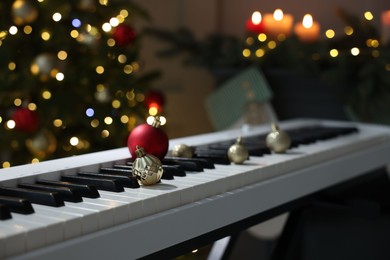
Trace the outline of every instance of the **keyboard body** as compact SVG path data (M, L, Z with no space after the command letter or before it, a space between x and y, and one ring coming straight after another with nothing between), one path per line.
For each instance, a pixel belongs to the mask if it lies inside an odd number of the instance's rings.
M315 125L334 126L356 126L360 132L296 147L283 154L270 154L258 157L253 156L242 165L215 165L215 169L206 169L202 172L187 172L187 177L176 177L172 180L165 180L154 186L142 186L138 189L127 189L118 195L103 191L99 199L86 199L80 203L65 203L64 207L52 208L40 205L34 205L35 213L28 215L12 214L12 219L0 221L0 258L27 259L68 259L86 257L97 259L118 258L137 259L174 246L266 211L337 184L350 180L374 169L385 166L390 162L390 128L374 125L318 120L293 120L279 123L282 129L291 129L301 126ZM101 167L110 167L115 164L125 162L130 156L126 147L112 150L43 162L36 164L19 166L0 170L0 186L14 186L22 182L33 182L39 179L58 180L63 174L73 174L80 170L96 171ZM261 125L170 140L170 150L175 144L199 145L234 139L240 136L245 137L270 132L270 125Z

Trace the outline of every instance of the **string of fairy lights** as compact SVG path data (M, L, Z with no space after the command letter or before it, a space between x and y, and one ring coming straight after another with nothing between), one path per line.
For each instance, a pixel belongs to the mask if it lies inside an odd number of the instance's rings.
M242 52L242 56L247 59L260 59L264 57L267 53L267 52L277 48L278 44L284 42L289 36L283 33L279 34L275 37L270 37L265 33L261 32L263 33L255 34L252 33L247 36L245 40L245 46ZM313 53L312 57L313 61L318 60L322 57L326 56L332 58L336 58L345 55L359 56L360 55L369 55L374 58L378 58L381 54L379 48L381 45L381 40L370 38L366 40L365 44L367 48L362 49L361 47L356 46L349 49L343 49L343 50L335 48L330 49L327 53L321 53L319 52ZM329 40L336 38L336 33L334 29L327 29L324 33L324 37ZM345 26L343 31L343 35L348 36L352 36L355 32L353 27L349 26ZM374 21L374 15L369 11L365 11L363 16L366 21ZM390 71L390 63L385 66L385 71ZM257 46L260 44L260 47ZM257 17L254 19L258 19Z
M82 19L74 17L70 22L72 28L69 33L69 37L80 43L88 45L93 45L97 41L103 39L102 34L112 35L116 28L125 22L130 13L127 9L121 9L117 15L108 19L108 21L102 21L100 27L88 23L84 23ZM54 56L46 53L40 54L32 61L30 68L30 73L42 82L54 81L61 82L65 80L68 75L61 64L65 62L69 59L69 53L64 49L59 49ZM25 37L32 35L35 29L31 24L38 18L38 9L30 6L28 1L22 0L15 0L12 6L13 18L13 24L8 29L0 30L0 49L6 41L18 36L21 34ZM118 111L123 105L131 108L145 101L145 93L137 93L133 88L127 91L119 90L112 95L109 93L107 84L102 83L96 84L96 90L94 96L98 102L111 102L111 107ZM128 113L119 115L115 119L107 110L107 115L102 119L95 117L96 112L93 106L89 106L82 112L87 119L90 120L90 127L95 128L102 127L100 134L101 138L108 138L110 135L109 125L113 124L114 120L119 120L129 131L135 127L137 123L137 116ZM124 74L129 75L140 71L140 64L136 61L131 61L125 53L120 53L114 57L118 63L122 65ZM69 137L68 144L61 147L65 151L89 149L90 144L87 138L75 135ZM13 103L14 108L24 108L35 113L40 107L33 101L18 96L14 98ZM17 127L17 122L5 114L0 115L0 124L8 131L14 131ZM49 42L53 37L54 32L49 29L42 29L39 33L40 39L44 42ZM149 116L146 121L151 123L154 116L160 112L159 106L152 106L148 108ZM53 11L51 17L52 23L60 23L64 18L64 14L58 11ZM54 94L50 89L42 89L40 97L43 101L52 99ZM55 118L52 122L53 126L58 129L66 128L67 123L61 118ZM12 72L16 71L19 65L15 60L8 61L8 70ZM114 37L107 37L105 44L109 47L115 47L118 43ZM100 75L104 74L107 68L102 65L96 65L95 72ZM1 167L11 167L11 162L7 160L1 163ZM109 0L99 0L99 5L106 6L109 4ZM41 161L38 152L37 156L30 161L33 163ZM161 125L166 124L166 117L160 116ZM20 16L17 10L23 10L24 14ZM55 150L56 148L45 147L46 150ZM37 0L42 5L46 0ZM55 139L51 145L56 146Z

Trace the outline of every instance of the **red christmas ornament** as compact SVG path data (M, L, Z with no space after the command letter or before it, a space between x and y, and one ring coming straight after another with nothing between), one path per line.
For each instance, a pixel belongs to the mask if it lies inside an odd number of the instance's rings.
M151 154L162 160L167 153L169 144L169 140L165 132L159 128L160 122L159 117L156 116L154 121L152 125L146 123L138 126L132 130L128 138L128 143L127 141L128 148L131 154L133 159L137 158L136 153L137 146L142 147L147 154Z
M113 37L117 45L123 47L128 45L132 43L134 40L136 36L136 32L135 31L131 26L125 24L122 24L118 25L113 33Z
M158 112L161 112L163 107L165 104L165 98L163 94L159 91L155 90L152 90L146 94L145 99L144 101L146 106L149 108L153 107L157 108Z
M38 127L38 117L37 113L26 108L17 108L14 112L12 116L12 119L15 123L15 129L17 129L24 132L31 132L35 131Z

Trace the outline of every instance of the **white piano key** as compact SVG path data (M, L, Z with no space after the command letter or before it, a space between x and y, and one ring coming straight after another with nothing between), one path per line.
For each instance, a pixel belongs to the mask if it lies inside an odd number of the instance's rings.
M128 196L126 192L116 193L105 191L101 191L99 192L101 196L101 197L107 200L120 201L121 203L125 203L128 205L126 214L127 216L127 221L133 220L145 216L143 215L143 211L142 204L143 204L142 199L138 199Z
M69 202L65 202L65 206L72 208L78 209L82 209L90 211L97 216L98 220L98 230L110 227L114 225L114 213L111 207L104 206L96 204L91 203L87 203L83 202L75 203Z
M64 207L55 208L42 205L34 205L35 215L50 217L57 220L59 222L63 223L63 228L64 240L80 236L82 233L83 228L82 223L82 215L78 214L71 214L68 212L69 208L64 210Z
M28 230L29 226L18 223L15 220L11 219L4 221L0 221L0 259L1 259L23 253L27 251L26 238L26 234L25 234Z
M105 211L109 211L112 213L113 217L113 224L121 224L127 222L129 218L128 215L129 209L129 205L119 200L108 199L104 198L105 197L101 195L101 197L97 198L83 198L83 203L90 205L92 204L95 205L105 208Z
M64 223L59 218L36 214L23 215L23 214L14 213L12 216L15 220L25 223L29 223L32 225L36 225L36 229L43 231L44 237L43 241L44 245L47 245L63 241L65 237L64 234ZM36 241L41 239L41 233L36 237L31 236L27 245L29 249L37 248L41 246L41 241ZM28 232L28 236L31 234Z

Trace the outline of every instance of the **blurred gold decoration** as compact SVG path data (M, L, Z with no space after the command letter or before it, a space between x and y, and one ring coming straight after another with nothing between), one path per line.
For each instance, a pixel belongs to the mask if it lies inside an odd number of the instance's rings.
M35 7L31 2L32 1L24 0L17 0L13 3L12 8L12 14L13 20L16 25L21 25L28 24L33 22L37 19L38 15L38 11Z
M42 81L46 81L50 79L50 78L54 78L59 71L58 64L58 62L55 55L54 54L46 53L42 53L37 56L33 61L30 68L32 74L37 75L39 76Z
M177 157L192 158L193 156L193 149L189 146L185 144L179 144L174 146L171 153L172 153L172 156Z
M46 129L43 129L36 134L36 135L31 138L26 140L26 146L31 153L36 157L43 159L54 153L57 147L57 142L56 138L53 133Z
M246 160L248 159L249 155L249 153L247 149L243 144L242 139L242 137L238 137L235 144L231 145L228 150L228 157L230 161L236 164L241 164Z
M284 131L279 129L278 125L274 123L273 123L271 127L272 129L270 133L266 136L266 144L268 148L272 151L276 153L283 153L289 148L291 144L291 140L289 134Z

